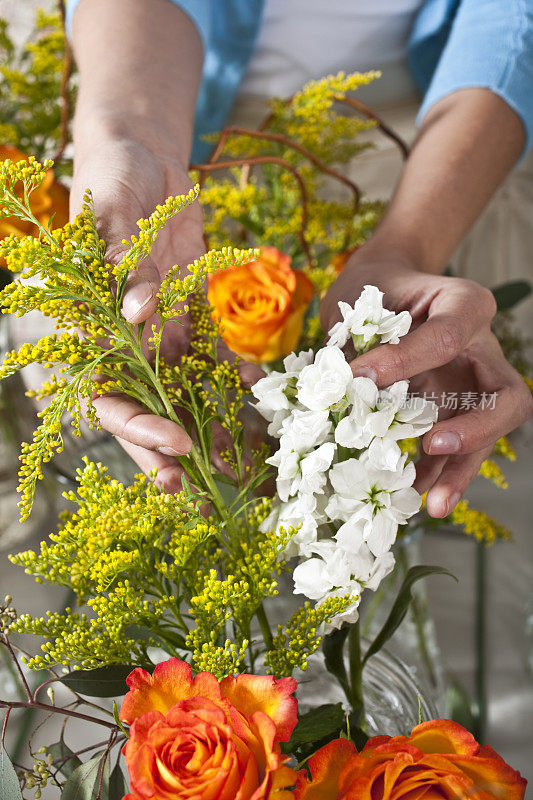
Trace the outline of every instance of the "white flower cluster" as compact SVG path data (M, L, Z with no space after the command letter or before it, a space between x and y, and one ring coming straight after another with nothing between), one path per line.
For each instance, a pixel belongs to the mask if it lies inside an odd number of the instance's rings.
M411 318L407 311L396 315L382 307L382 293L367 285L353 308L344 303L339 304L344 319L331 329L329 344L314 355L312 350L284 358L285 372L272 372L256 384L252 390L257 401L256 408L269 423L268 433L279 440L279 450L267 461L277 468L277 501L272 512L262 525L264 530L299 527L283 554L285 558L302 557L294 572L295 591L321 603L329 597L352 595L355 602L333 622L337 628L343 621L356 621L361 592L365 588L375 589L395 564L391 550L398 528L420 509L421 498L413 488L415 467L400 450L398 440L420 436L431 428L437 417L436 404L418 399L415 404L407 402L408 381L400 381L381 391L369 377L354 377L341 348L351 336L358 353L385 342L396 343L409 329Z

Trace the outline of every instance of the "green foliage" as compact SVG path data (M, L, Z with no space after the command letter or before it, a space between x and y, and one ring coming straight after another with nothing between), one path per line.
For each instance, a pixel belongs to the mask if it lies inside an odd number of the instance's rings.
M0 745L0 800L22 800L22 795L16 771L3 746Z
M246 454L241 415L247 396L239 375L239 363L219 359L219 328L201 290L208 274L222 267L248 262L256 253L228 248L210 252L184 269L178 264L168 272L158 294L158 324L153 325L147 353L140 342L144 326L127 323L120 312L127 277L150 252L159 232L172 217L197 199L197 188L183 196L169 198L145 220L140 220L119 267L104 264L105 244L98 237L91 195L87 192L82 212L74 222L57 231L39 226L39 238L10 236L0 244L0 255L19 276L0 293L0 309L21 315L35 309L54 319L63 331L9 353L0 367L0 379L34 362L57 370L35 395L50 398L32 442L22 446L20 481L22 518L29 515L36 481L42 476L42 467L62 446L62 418L68 414L78 435L83 401L90 425L99 427L93 397L116 391L183 427L182 412L187 413L195 442L190 453L178 459L192 484L184 479L182 492L174 496L157 489L150 478L139 475L130 487L111 479L104 466L88 463L78 473L78 491L65 494L76 510L64 514L59 530L42 543L39 552L26 551L11 558L37 579L66 587L75 594L79 608L34 618L24 614L10 625L11 633L28 632L44 637L41 654L28 659L29 667L37 669L60 665L87 671L118 664L149 664L151 647L161 648L168 654L189 658L197 670L208 670L219 676L252 669L258 650L250 646L252 618L258 615L273 674L290 674L294 665L305 667L306 655L318 647L320 626L345 607L343 598L310 611L307 606L272 640L262 602L277 594L278 557L292 534L260 533L259 526L268 513L269 501L253 496L268 474L263 452ZM26 162L0 164L0 201L6 212L35 223L28 201L50 163ZM159 350L165 325L189 312L193 332L189 352L172 365L160 357ZM211 461L214 424L226 430L231 445L223 455L233 477L223 474L218 482ZM201 506L209 498L211 515L202 517ZM222 496L218 483L230 484L228 498ZM20 199L13 189L21 181L24 193Z
M362 660L363 666L372 655L380 650L397 629L403 620L407 612L412 599L412 587L419 580L432 574L440 574L447 575L457 580L454 575L444 568L433 566L418 565L410 568L404 578L390 612L381 629L373 641L369 646Z
M58 148L61 137L60 123L62 110L61 85L65 69L66 52L65 47L66 42L60 15L37 9L34 33L22 50L18 50L9 35L6 21L0 18L0 134L0 140L40 159L51 155ZM73 107L75 91L71 81L67 90L70 106Z

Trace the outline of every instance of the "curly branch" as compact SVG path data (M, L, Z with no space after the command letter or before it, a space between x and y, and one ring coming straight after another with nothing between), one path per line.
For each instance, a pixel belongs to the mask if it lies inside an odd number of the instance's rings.
M360 200L360 189L354 182L326 164L320 159L310 150L304 146L293 140L283 134L257 130L248 129L236 126L228 126L221 132L219 140L215 149L208 163L214 163L218 161L227 140L230 136L235 135L248 136L252 138L263 139L277 142L300 153L312 163L321 171L349 187L354 195L354 214L357 211Z
M403 158L407 159L409 152L408 146L402 138L389 126L373 111L366 105L352 97L335 96L335 101L348 105L376 122L378 127L384 135L391 139L399 148Z
M311 266L313 260L310 248L305 236L308 216L308 196L304 181L296 168L283 158L272 156L256 156L250 158L220 161L215 163L195 164L190 165L190 170L196 170L200 172L207 172L212 170L227 169L233 167L243 166L247 164L252 165L266 163L278 164L290 172L296 179L300 190L302 207L301 224L299 232L299 237L300 243L308 261L308 265Z

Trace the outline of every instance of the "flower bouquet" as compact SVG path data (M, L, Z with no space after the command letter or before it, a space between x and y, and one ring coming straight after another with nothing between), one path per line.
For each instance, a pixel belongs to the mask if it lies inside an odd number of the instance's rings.
M266 420L275 448L247 446L241 418L250 401L239 358L231 361L220 348L221 318L201 290L206 279L259 263L259 251L227 248L212 250L189 266L171 268L158 293L158 320L150 329L125 321L120 311L128 274L149 254L160 230L175 214L196 200L198 190L169 199L138 225L121 266L106 266L89 191L81 214L71 223L56 229L37 220L29 200L52 165L31 160L0 163L0 201L5 213L39 226L37 237L10 235L0 243L0 255L17 278L0 293L1 310L23 315L34 309L56 320L60 332L9 353L0 369L2 380L31 362L43 363L56 371L37 394L49 399L31 443L22 446L20 477L21 515L26 519L43 466L62 448L62 418L68 415L77 434L82 414L98 428L94 398L117 391L153 414L172 420L191 433L191 451L176 456L184 471L180 493L169 494L149 476L140 476L128 487L112 479L104 465L86 462L58 529L39 549L11 557L31 575L67 588L78 607L36 618L16 613L8 596L0 609L0 637L18 673L19 697L0 699L5 715L1 745L16 710L33 708L65 719L60 739L34 752L34 766L13 765L2 750L1 789L9 800L50 784L58 786L62 798L121 798L156 798L271 798L435 796L524 797L525 782L488 748L481 748L462 727L447 721L422 721L413 729L368 739L363 668L403 621L415 581L442 568L418 566L408 571L383 628L368 645L361 642L358 625L359 604L365 590L374 591L393 566L392 544L423 503L414 489L413 441L432 426L437 411L432 403L408 396L407 381L380 391L369 378L354 378L341 348L349 341L358 353L386 341L394 345L410 326L409 314L388 312L376 287L368 286L354 306L341 307L342 318L325 343L290 354L253 387L256 413ZM344 693L345 703L318 705L297 715L297 680L320 647L325 667ZM192 322L191 350L173 365L160 356L161 340L167 323L183 322L188 314ZM75 720L100 726L108 735L73 751L67 741L66 722ZM282 575L286 575L303 601L292 614L272 614ZM21 651L18 633L32 633L44 639L39 655ZM34 685L19 661L46 673ZM55 702L58 685L71 694L67 701ZM274 467L276 498L267 491Z

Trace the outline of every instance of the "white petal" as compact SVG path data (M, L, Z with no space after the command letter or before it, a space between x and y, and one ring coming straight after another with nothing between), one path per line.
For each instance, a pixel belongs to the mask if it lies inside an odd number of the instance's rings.
M391 548L395 540L398 525L387 515L378 509L374 516L370 526L370 531L366 537L367 544L372 553L376 556L381 556Z

